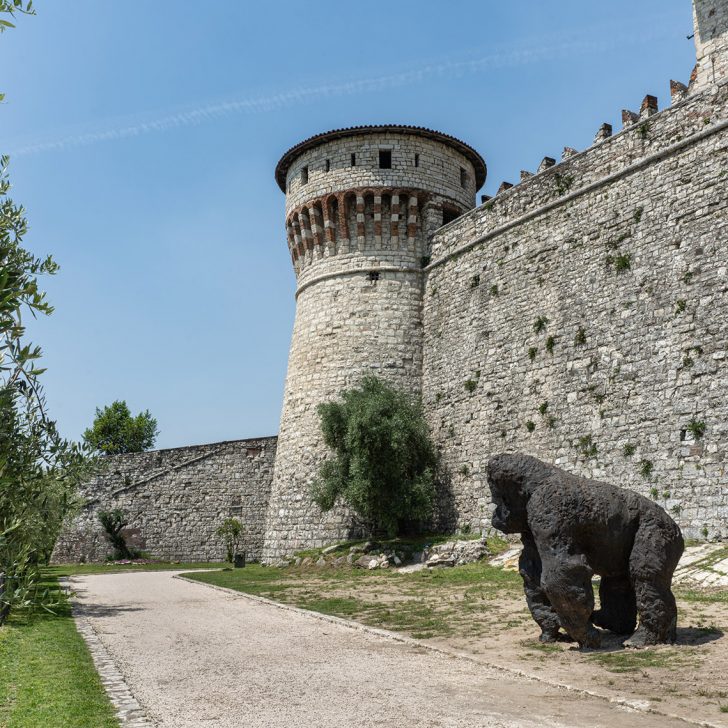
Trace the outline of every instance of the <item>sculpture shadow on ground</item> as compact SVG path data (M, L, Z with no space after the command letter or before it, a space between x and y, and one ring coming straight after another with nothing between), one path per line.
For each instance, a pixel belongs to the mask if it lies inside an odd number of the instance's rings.
M719 640L725 637L725 631L714 627L677 627L675 642L665 645L653 645L648 648L681 647L693 647L705 645ZM635 652L623 643L630 637L626 635L617 635L605 630L598 629L601 639L601 647L593 648L581 648L575 643L569 649L579 651L593 653Z

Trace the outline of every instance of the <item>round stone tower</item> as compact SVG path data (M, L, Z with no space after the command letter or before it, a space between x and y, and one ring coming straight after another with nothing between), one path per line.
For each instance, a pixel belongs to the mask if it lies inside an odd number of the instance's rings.
M267 520L263 560L268 562L299 549L316 547L351 536L349 515L342 510L322 514L310 499L310 486L325 453L316 405L336 398L342 390L357 385L364 375L374 374L415 395L420 393L422 361L422 312L423 268L429 260L429 239L436 229L474 207L476 192L485 181L486 167L482 158L471 147L448 135L415 126L365 126L331 131L307 139L285 153L276 167L276 180L286 195L286 235L297 282L297 306L289 358L274 475Z

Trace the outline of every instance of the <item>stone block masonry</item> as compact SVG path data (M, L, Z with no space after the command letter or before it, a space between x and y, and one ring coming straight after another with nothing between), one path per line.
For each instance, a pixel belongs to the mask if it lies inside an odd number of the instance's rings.
M358 385L363 376L372 373L419 397L422 378L422 304L423 268L429 260L429 237L448 215L456 216L474 207L475 193L485 177L485 164L478 154L458 140L440 133L413 127L357 127L325 133L299 144L283 156L275 174L281 189L287 191L286 231L297 283L297 306L289 359L274 478L268 512L263 559L269 562L300 549L320 546L358 534L345 509L322 514L311 498L309 489L326 454L317 413L318 404L336 398L342 390Z
M214 532L225 518L236 516L245 526L244 547L248 560L259 560L262 550L265 515L271 486L277 437L266 437L106 457L99 474L83 488L84 507L61 535L52 556L55 563L83 561L95 562L104 561L111 551L98 519L99 511L120 508L128 515L130 534L133 540L154 557L177 561L223 561L225 556L224 547Z
M652 498L667 509L689 537L728 538L728 221L728 82L699 88L668 110L656 112L654 103L643 104L643 117L616 135L522 182L434 234L424 298L423 393L426 411L442 453L455 501L455 525L488 528L490 508L484 469L489 456L502 451L523 451L580 474L626 486Z
M298 285L296 315L264 552L265 560L348 536L346 512L321 515L311 501L308 488L324 455L315 407L372 370L421 397L443 458L444 474L439 524L487 530L491 506L482 468L496 452L521 450L588 476L635 488L662 503L692 537L724 537L728 512L726 477L728 322L726 305L727 103L728 15L724 1L694 0L697 64L689 85L670 83L672 107L660 113L657 97L647 94L637 111L622 111L623 131L613 136L609 123L599 129L593 147L583 152L565 147L561 163L545 156L534 173L523 171L520 184L503 183L496 198L469 212L473 197L485 178L485 163L464 144L425 130L364 127L321 134L293 148L280 162L275 176L287 196L285 228ZM411 235L402 223L403 198L416 224Z

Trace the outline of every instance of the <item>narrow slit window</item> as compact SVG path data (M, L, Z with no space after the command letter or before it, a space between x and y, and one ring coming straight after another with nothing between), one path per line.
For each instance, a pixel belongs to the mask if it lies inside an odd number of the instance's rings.
M379 150L379 168L384 169L392 169L392 154L391 150Z
M330 159L326 159L325 166L325 171L328 172L330 171Z
M460 167L460 183L463 188L467 187L467 173L465 169L465 168Z
M414 158L414 165L415 167L419 167L419 154L417 153L415 153Z
M301 170L301 183L303 184L307 184L309 180L309 173L308 166L304 166Z
M356 155L357 154L353 153L351 155L351 167L356 166Z

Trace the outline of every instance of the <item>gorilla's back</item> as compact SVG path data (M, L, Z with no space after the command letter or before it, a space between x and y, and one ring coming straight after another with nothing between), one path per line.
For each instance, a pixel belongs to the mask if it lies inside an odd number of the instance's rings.
M652 512L658 506L635 492L606 483L585 479L554 467L553 474L535 490L528 505L529 525L537 541L561 542L567 545L570 553L580 553L585 555L590 566L595 573L602 575L614 575L626 572L636 532L643 514L658 515Z

